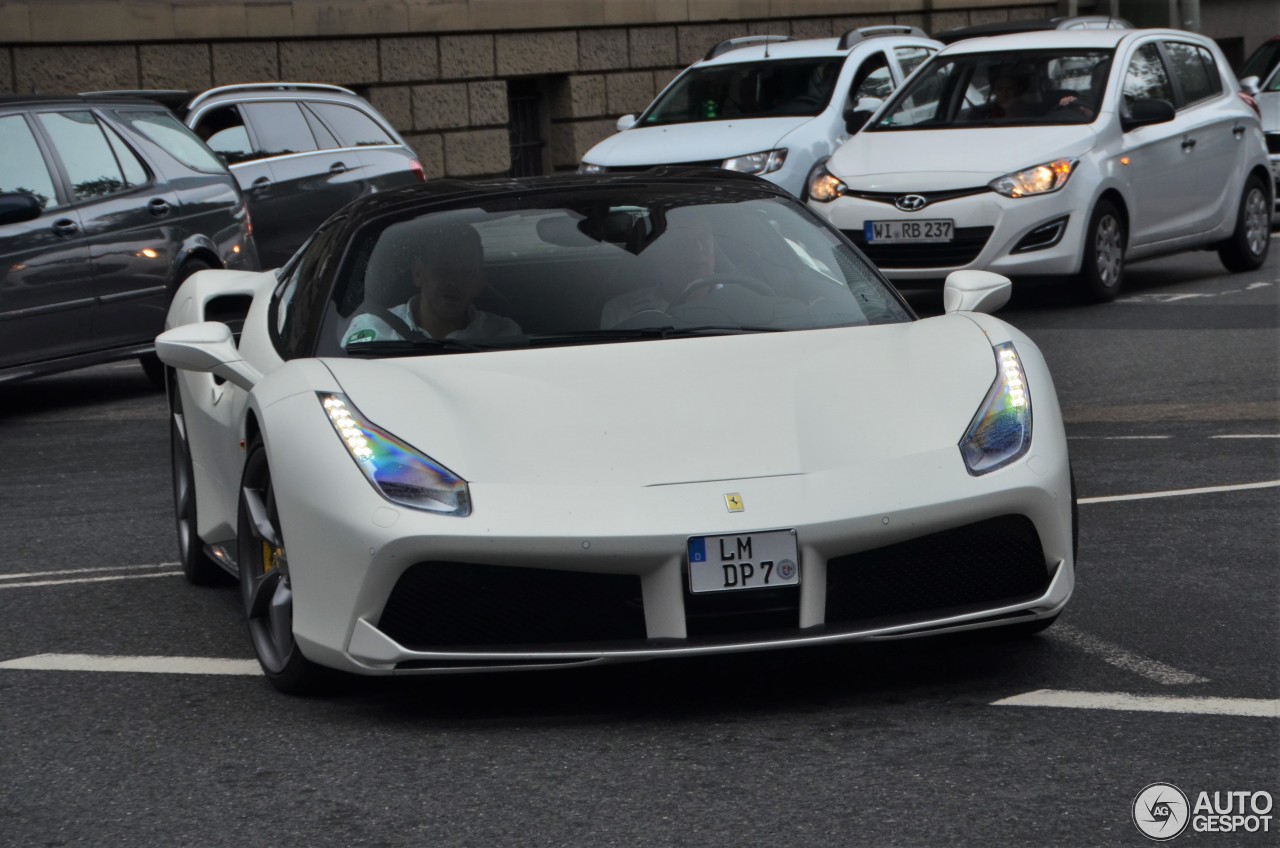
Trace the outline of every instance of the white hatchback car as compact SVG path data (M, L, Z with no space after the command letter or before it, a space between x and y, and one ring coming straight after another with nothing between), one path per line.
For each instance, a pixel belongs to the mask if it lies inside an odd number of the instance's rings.
M1194 248L1215 247L1229 271L1259 268L1268 253L1272 182L1258 114L1246 101L1220 50L1210 39L1177 30L1100 30L1022 34L962 41L937 54L812 178L808 205L850 236L893 281L941 279L956 269L983 269L1011 277L1074 277L1085 297L1112 300L1121 289L1125 260Z
M801 197L815 164L826 158L867 120L897 86L942 45L913 26L878 26L851 30L839 38L794 40L787 36L751 36L723 41L672 81L640 116L626 115L617 121L619 132L589 149L579 169L581 173L640 171L663 164L703 164L758 175Z

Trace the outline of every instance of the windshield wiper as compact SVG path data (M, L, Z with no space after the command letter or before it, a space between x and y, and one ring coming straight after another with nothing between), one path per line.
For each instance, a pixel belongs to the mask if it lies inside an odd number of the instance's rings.
M409 340L376 340L353 343L346 346L345 350L350 356L387 356L488 351L508 347L509 345L480 344L452 339L430 339L425 338Z

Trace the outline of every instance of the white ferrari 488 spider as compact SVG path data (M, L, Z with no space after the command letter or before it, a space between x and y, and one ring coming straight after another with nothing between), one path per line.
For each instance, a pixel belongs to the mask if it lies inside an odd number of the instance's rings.
M977 270L953 274L944 290L946 314L921 320L850 243L783 191L755 178L689 168L639 174L423 185L359 200L329 220L282 270L260 273L203 271L184 282L156 349L168 367L177 527L184 571L194 584L238 576L255 652L269 680L283 691L306 691L334 670L374 675L556 667L918 636L994 627L1033 633L1054 621L1074 586L1074 497L1061 413L1043 356L1027 337L988 313L1008 300L1009 281Z

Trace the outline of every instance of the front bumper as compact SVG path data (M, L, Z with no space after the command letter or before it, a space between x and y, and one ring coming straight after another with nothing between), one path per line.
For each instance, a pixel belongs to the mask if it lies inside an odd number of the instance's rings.
M1039 422L1033 454L1003 470L976 478L967 474L954 445L884 462L883 466L761 478L627 488L472 484L474 513L463 520L396 507L378 496L338 445L326 420L301 406L317 403L306 392L280 403L294 405L286 438L266 439L290 564L296 640L309 660L348 671L379 675L565 666L907 637L1009 624L1054 616L1066 605L1074 586L1069 470L1060 423ZM794 528L798 539L801 582L792 597L753 595L770 589L716 594L743 600L741 608L720 609L687 591L686 541L691 536ZM893 576L913 567L909 558L886 563L864 558L929 537L942 538L934 574L945 574L953 561L975 576L927 603L860 608L860 577L874 569L891 576L887 597L902 588ZM1000 570L985 570L984 556L1010 558L997 550L1009 535L997 529L976 543L948 536L965 528L1010 520L1023 523L1021 554ZM584 631L563 624L575 617L573 600L604 623ZM725 509L725 492L740 493L748 509L733 515ZM550 584L503 578L517 574L553 574ZM477 609L491 618L493 627L476 625ZM511 621L526 614L534 624L522 630ZM430 594L444 584L457 600ZM992 584L968 594L969 582Z
M891 203L848 194L829 203L810 202L809 206L850 237L889 279L897 281L940 279L955 270L974 269L985 270L1008 276L1066 276L1079 272L1091 197L1081 192L1086 181L1076 176L1061 191L1033 197L1009 198L979 186L968 193L936 201L915 212L902 212ZM945 218L954 221L955 235L951 243L910 243L894 245L868 243L864 235L867 221L920 221Z

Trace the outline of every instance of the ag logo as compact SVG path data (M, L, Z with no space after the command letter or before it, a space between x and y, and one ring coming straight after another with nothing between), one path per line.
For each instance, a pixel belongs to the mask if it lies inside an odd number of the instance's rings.
M897 197L894 202L895 206L901 211L914 212L921 210L928 204L927 198L917 194L910 194Z
M1174 785L1166 783L1152 783L1140 791L1133 801L1132 818L1135 825L1142 834L1155 841L1167 841L1179 836L1186 828L1191 815L1186 795Z

